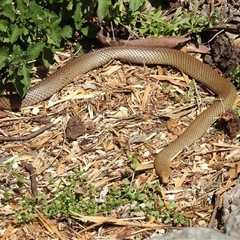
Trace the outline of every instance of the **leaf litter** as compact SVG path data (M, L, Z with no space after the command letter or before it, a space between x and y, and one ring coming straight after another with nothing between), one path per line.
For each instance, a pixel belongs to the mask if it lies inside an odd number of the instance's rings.
M27 236L39 236L40 231L42 239L46 239L49 235L58 239L67 239L66 236L75 236L75 239L89 239L100 235L104 237L134 236L140 239L151 235L158 229L163 232L168 231L175 228L169 224L164 224L161 218L149 217L145 215L134 219L127 208L121 214L110 216L84 216L74 212L72 216L75 223L69 226L67 221L62 221L58 219L48 219L43 213L37 212L37 217L27 223L17 224L13 214L8 208L19 209L18 200L25 196L31 198L29 177L27 172L19 166L22 161L30 163L36 171L38 193L49 192L49 203L54 199L55 187L49 186L48 179L52 178L59 183L72 174L75 168L85 172L86 180L84 185L91 184L97 188L108 186L120 187L124 176L130 179L129 188L135 183L139 187L145 182L150 184L158 181L153 168L154 155L181 134L194 118L214 100L210 92L198 85L196 94L196 86L186 88L186 77L180 73L166 67L161 70L163 74L158 78L159 68L128 64L124 64L118 61L113 61L107 65L83 75L46 101L23 109L19 112L4 112L3 117L0 121L1 132L3 136L16 136L20 138L52 122L57 121L54 125L39 135L25 141L2 142L0 152L1 174L2 178L1 191L1 198L8 187L15 184L2 166L7 162L14 160L18 165L19 174L26 178L25 186L15 200L9 202L1 201L2 216L1 229L6 229L4 236L14 239L17 233L23 239ZM239 157L239 144L236 138L231 139L221 131L216 131L214 124L202 137L191 146L186 148L172 163L173 179L167 187L160 185L161 191L155 203L162 199L167 210L173 200L177 208L177 212L189 218L192 226L207 226L214 208L208 197L215 192L221 196L233 185L240 170ZM135 171L130 167L129 157L137 154ZM56 57L60 66L70 56L61 54ZM212 227L217 228L216 221ZM221 181L216 181L220 175ZM168 75L165 82L164 75ZM200 99L201 104L196 102Z

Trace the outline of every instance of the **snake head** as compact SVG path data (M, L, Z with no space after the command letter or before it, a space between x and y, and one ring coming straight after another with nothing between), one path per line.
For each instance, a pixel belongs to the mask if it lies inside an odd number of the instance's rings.
M171 171L162 171L159 175L160 182L165 185L166 184L168 184L172 178L172 174Z

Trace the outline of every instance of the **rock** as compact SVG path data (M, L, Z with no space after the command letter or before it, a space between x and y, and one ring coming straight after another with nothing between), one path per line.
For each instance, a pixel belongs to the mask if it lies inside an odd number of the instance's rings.
M219 232L215 230L208 228L196 227L192 227L194 228L187 228L183 230L175 232L174 232L160 236L156 236L149 239L150 240L177 240L181 239L188 240L200 240L205 239L220 240L218 239L227 240L236 240L236 238L235 238Z
M230 214L225 224L225 228L226 234L236 239L240 239L240 207L238 208Z
M153 237L148 240L179 240L177 239L193 240L204 239L217 240L221 239L232 240L240 239L240 208L235 206L235 210L230 214L229 215L225 223L225 233L221 233L213 229L207 228L197 227L187 228L183 230ZM232 189L230 196L233 192ZM239 193L236 190L235 193ZM238 197L239 199L239 194Z

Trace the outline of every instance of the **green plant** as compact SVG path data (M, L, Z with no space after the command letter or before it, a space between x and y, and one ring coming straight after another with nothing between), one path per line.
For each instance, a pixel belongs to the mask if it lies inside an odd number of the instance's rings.
M238 117L239 115L240 117L240 107L238 105L235 109L235 111Z
M190 223L189 218L188 220L185 216L178 214L174 214L173 217L173 222L174 226L181 224L179 225L183 226L189 226Z
M3 195L4 196L4 200L7 201L9 201L14 195L14 191L11 189L9 189L5 191Z
M142 0L138 1L131 0L129 1L118 0L112 5L108 5L109 11L105 18L106 21L112 21L116 26L121 25L126 26L129 32L134 31L142 35L150 37L171 36L176 36L186 32L195 33L199 44L201 41L200 34L203 29L211 27L217 18L217 8L209 15L200 13L198 10L199 5L199 1L195 1L194 8L192 13L186 13L180 6L176 11L174 15L170 21L167 21L167 17L165 14L160 5L155 11L150 10L146 10L146 2Z
M85 215L97 215L100 211L107 215L111 213L116 207L122 206L126 204L130 204L131 211L142 211L149 215L159 216L159 210L154 208L154 203L160 190L159 185L144 184L139 190L135 185L129 188L129 181L123 179L122 184L119 188L108 188L107 193L104 200L98 200L103 189L96 189L92 186L82 189L82 194L76 194L76 188L79 184L79 181L82 182L81 176L75 172L71 177L66 180L71 185L62 189L62 186L59 186L59 191L55 193L56 197L52 200L50 204L46 204L46 202L40 207L43 212L47 215L53 217L57 217L61 215L68 215L72 212ZM76 182L76 175L78 179Z
M203 30L207 28L211 28L213 23L217 21L218 9L216 8L208 17L207 13L201 13L198 11L199 5L199 1L195 1L194 6L193 14L190 14L186 12L184 14L184 20L186 20L182 22L182 26L184 30L185 29L190 33L194 33L196 34L197 42L200 43L201 43L201 38L200 34L202 31Z
M16 209L14 210L14 214L18 222L24 222L33 218L34 218L35 214L35 199L28 199L24 197L16 197L17 193L19 193L24 185L25 181L25 177L21 175L20 175L19 171L17 167L18 166L14 160L12 160L4 165L1 169L1 173L4 172L8 173L7 177L11 188L5 190L3 195L4 197L4 201L6 202L14 200L16 203L17 199L19 199L21 207L20 209Z
M237 88L239 88L240 86L240 66L237 66L235 70L230 73L231 80L233 81Z
M183 97L183 101L189 102L190 101L194 98L195 95L193 90L191 89L193 88L189 88L188 90L184 92Z
M174 100L174 102L178 103L182 101L184 102L188 102L192 100L194 97L194 91L192 89L192 81L190 81L189 87L187 91L184 91L184 93L179 93L175 91L172 91L172 85L167 83L161 83L162 88L162 92L169 97L169 98Z
M166 208L164 212L163 210L162 218L164 223L167 224L171 222L172 222L174 226L180 225L185 226L189 226L190 222L186 217L178 213L175 213L178 208L176 204L174 202L170 202L167 210Z
M52 187L52 192L47 194L43 193L36 196L30 199L18 194L21 192L22 186L17 184L18 191L13 191L9 190L5 191L5 201L11 201L14 197L17 208L14 211L14 215L18 222L25 222L33 219L36 215L36 210L41 211L44 215L52 218L56 218L65 215L71 217L71 213L74 212L83 215L88 215L93 216L101 213L107 216L120 207L120 206L132 213L137 212L141 212L147 216L153 216L162 219L163 222L177 224L186 225L188 220L183 216L177 212L177 207L175 203L170 203L167 209L163 200L159 200L160 187L158 183L150 184L145 183L140 186L136 186L135 184L130 184L129 179L123 179L119 186L120 187L110 187L96 188L90 185L86 185L87 179L84 172L77 170L75 170L69 177L65 178L64 182L51 179L51 183L48 187L49 191ZM15 174L11 174L8 181L15 182L21 181L25 178Z
M238 66L237 66L235 70L230 73L231 80L237 88L240 88L240 65ZM240 116L240 108L238 105L235 109L236 114L239 116Z
M21 222L25 222L34 218L35 216L35 212L36 208L35 199L29 199L24 197L20 202L22 209L20 210L14 210L14 214L17 221L21 223Z
M87 8L81 0L73 0L69 1L63 0L53 1L44 0L39 3L35 1L25 0L19 0L15 1L11 0L4 0L0 2L0 41L1 45L0 50L0 69L3 73L4 69L6 74L1 77L0 88L5 90L7 81L10 78L20 96L24 96L30 84L30 71L35 61L39 58L47 68L52 61L56 50L64 50L64 44L63 39L73 37L73 29L80 30L84 35L88 30L82 26L87 21L83 18L83 14L87 12Z
M133 155L129 156L128 157L129 162L130 166L132 169L132 170L136 170L137 166L137 162L136 161L138 157L138 154L134 153Z
M14 160L7 162L1 169L1 171L5 171L7 173L8 179L13 179L13 181L11 184L11 188L6 190L3 195L5 201L11 200L14 195L14 193L13 189L18 189L22 187L25 181L25 177L19 175L17 165L15 161Z

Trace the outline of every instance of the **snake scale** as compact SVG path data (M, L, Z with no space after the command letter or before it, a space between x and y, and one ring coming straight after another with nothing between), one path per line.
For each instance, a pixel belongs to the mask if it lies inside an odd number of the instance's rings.
M204 134L214 121L218 118L220 114L230 109L235 101L237 93L234 85L220 75L208 66L191 56L178 50L168 49L156 49L137 47L114 47L104 48L75 58L64 66L48 77L40 83L29 89L23 100L18 95L10 96L5 95L0 97L0 109L11 110L16 110L39 102L48 98L68 84L76 77L109 62L114 59L116 59L138 64L160 64L173 66L189 75L204 85L218 95L218 97L211 106L198 116L187 128L180 136L156 155L154 163L156 174L159 176L162 183L168 183L172 176L170 165L170 161L187 146L191 145Z

